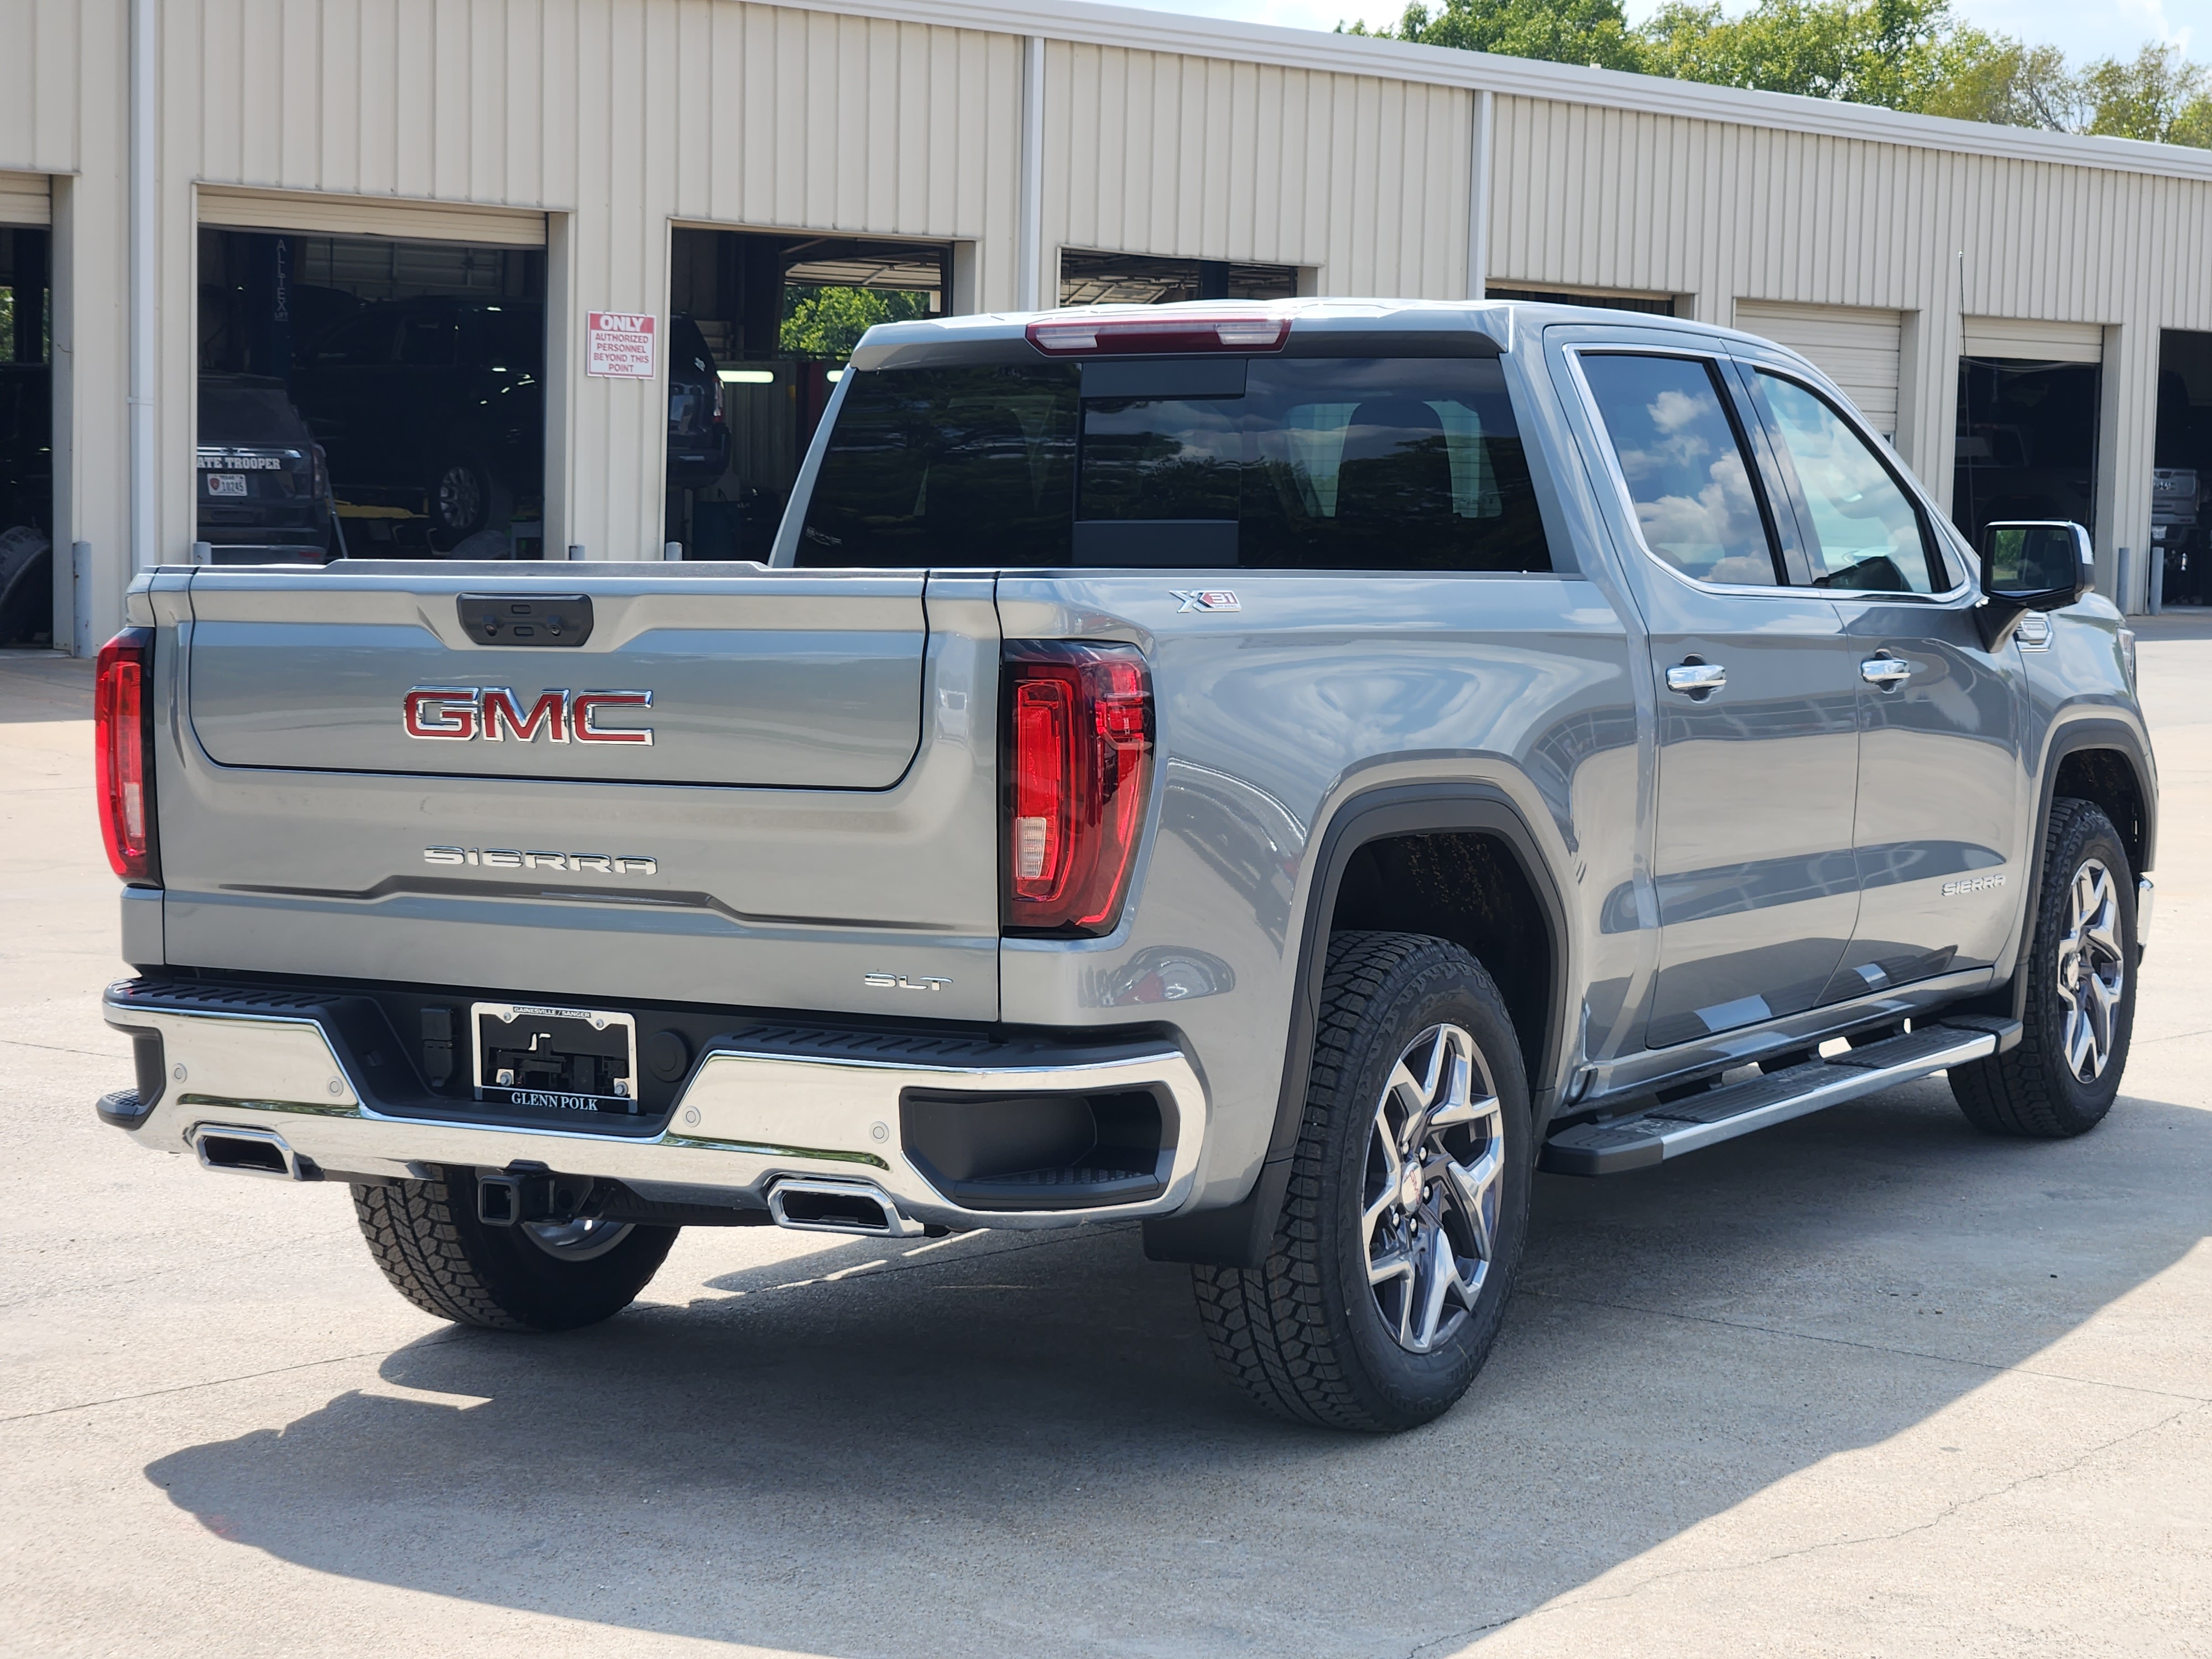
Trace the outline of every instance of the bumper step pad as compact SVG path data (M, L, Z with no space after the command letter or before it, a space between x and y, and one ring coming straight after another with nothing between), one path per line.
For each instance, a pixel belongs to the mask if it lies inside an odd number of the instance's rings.
M1623 1117L1568 1126L1552 1135L1540 1152L1539 1168L1549 1172L1583 1176L1610 1175L1641 1168L1999 1052L2017 1040L2019 1022L1991 1017L1962 1016L1769 1075L1753 1078Z

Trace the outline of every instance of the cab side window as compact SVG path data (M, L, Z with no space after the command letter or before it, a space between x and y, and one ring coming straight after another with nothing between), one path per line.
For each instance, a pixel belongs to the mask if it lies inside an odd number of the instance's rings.
M1805 513L1814 586L1837 590L1932 593L1954 585L1914 504L1875 453L1827 402L1805 386L1761 370L1757 375L1780 447L1795 471Z
M1778 586L1784 581L1747 461L1715 365L1703 359L1590 352L1579 360L1630 493L1644 540L1653 554L1690 577L1714 584Z

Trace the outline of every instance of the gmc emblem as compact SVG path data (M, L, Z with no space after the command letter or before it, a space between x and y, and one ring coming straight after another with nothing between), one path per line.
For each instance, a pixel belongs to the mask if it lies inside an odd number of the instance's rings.
M418 686L407 690L403 702L403 730L411 738L464 742L471 740L531 742L543 735L556 744L567 742L652 744L651 726L606 727L599 723L602 715L617 710L651 708L654 697L651 690L544 690L526 713L514 690L503 687Z

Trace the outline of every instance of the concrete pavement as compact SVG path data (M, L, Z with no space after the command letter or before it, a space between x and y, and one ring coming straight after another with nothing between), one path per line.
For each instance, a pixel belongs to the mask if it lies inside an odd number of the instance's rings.
M987 1233L915 1249L752 1230L687 1232L637 1308L592 1332L524 1340L447 1328L399 1301L369 1263L343 1189L210 1176L96 1125L90 1101L128 1080L127 1049L97 1018L96 992L113 975L114 896L93 819L85 666L0 655L0 1140L12 1154L13 1216L0 1241L0 1653L785 1653L841 1656L2212 1653L2212 1016L2199 997L2212 945L2212 623L2164 619L2141 630L2166 801L2159 910L2126 1095L2106 1127L2074 1144L2002 1144L1968 1131L1939 1080L1830 1111L1643 1175L1595 1183L1541 1176L1524 1288L1491 1364L1463 1404L1430 1429L1380 1442L1295 1430L1253 1415L1212 1374L1180 1270L1146 1264L1131 1228L1042 1239Z

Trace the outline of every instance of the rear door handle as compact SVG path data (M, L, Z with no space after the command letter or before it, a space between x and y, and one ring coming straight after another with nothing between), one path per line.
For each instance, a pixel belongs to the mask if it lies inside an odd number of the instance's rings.
M1666 682L1668 690L1700 700L1722 688L1726 684L1726 671L1723 665L1693 659L1666 670Z
M1894 690L1911 678L1913 671L1910 664L1894 657L1879 656L1862 661L1860 671L1863 679L1887 691Z

